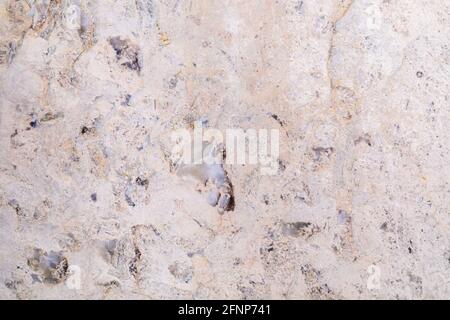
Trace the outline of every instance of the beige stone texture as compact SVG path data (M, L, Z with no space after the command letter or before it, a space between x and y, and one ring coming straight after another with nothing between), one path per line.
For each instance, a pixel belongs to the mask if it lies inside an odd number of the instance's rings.
M172 0L0 0L0 298L7 299L450 299L450 102L450 2L434 0L288 0L284 1ZM210 128L278 129L280 134L279 171L274 175L262 175L258 165L223 165L233 189L234 210L218 213L192 185L180 179L171 166L171 131L182 128L190 129L201 118Z

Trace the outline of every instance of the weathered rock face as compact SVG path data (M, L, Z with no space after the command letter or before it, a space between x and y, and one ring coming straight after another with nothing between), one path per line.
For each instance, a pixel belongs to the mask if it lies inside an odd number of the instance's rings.
M112 299L117 298L314 298L450 298L450 200L449 99L450 67L450 3L436 0L244 1L0 0L0 297L9 299L52 298ZM218 194L212 200L180 179L171 166L172 130L191 127L200 118L211 128L279 129L280 148L277 175L262 175L257 165L222 165L233 191L233 210L217 213Z

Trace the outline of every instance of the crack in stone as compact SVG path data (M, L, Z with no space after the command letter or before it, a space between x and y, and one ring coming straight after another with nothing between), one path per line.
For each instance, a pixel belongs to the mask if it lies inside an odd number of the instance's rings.
M336 26L347 14L354 2L354 0L351 0L344 8L342 12L338 17L333 19L332 28L330 39L330 43L328 51L327 64L326 69L327 67L327 75L329 80L330 94L330 98L332 105L333 103L334 92L335 86L334 81L330 70L331 64L331 58L333 50L335 47L335 42L334 44L335 38ZM339 12L339 6L338 4L338 8L334 14L335 17Z
M334 169L336 190L336 202L338 206L346 209L346 212L351 213L351 204L352 192L351 190L347 190L343 175L345 163L354 146L350 144L352 135L346 124L336 119L338 127L343 131L342 137L345 137L344 140L338 139L335 146L336 153L336 157ZM335 104L338 103L337 90L335 90L340 88L336 84L331 71L331 60L333 51L336 47L335 39L336 27L339 22L346 16L355 1L353 0L346 1L346 5L344 5L345 0L336 8L334 15L332 31L330 38L327 61L327 73L329 81L330 95L330 101L331 107L335 107ZM353 237L351 224L340 234L341 242L341 250L351 255L353 246Z

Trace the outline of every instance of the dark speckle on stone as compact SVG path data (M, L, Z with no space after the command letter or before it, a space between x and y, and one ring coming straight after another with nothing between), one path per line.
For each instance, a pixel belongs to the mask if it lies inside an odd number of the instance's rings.
M280 159L278 159L279 167L279 168L281 172L285 171L286 167L286 165L284 161Z
M121 102L122 106L130 106L130 103L132 96L133 95L127 94L124 97L124 99L122 103Z
M8 281L10 280L4 282L5 286L9 289L14 290L16 289L16 286L14 282L12 281Z
M418 78L422 78L423 76L423 72L422 71L418 71L417 70L416 75Z
M299 13L301 13L303 4L303 1L298 1L294 8L295 8L295 10Z
M279 118L279 116L275 114L271 114L271 117L278 122L280 126L284 126L285 124L285 122Z
M123 39L122 40L120 36L116 36L109 39L109 41L114 50L116 54L117 61L122 65L132 70L136 70L139 74L142 67L142 62L140 58L140 53L139 55L140 50L138 46L132 43L131 43L129 39Z
M137 177L135 181L136 181L137 184L141 186L146 186L144 187L148 186L149 182L148 179L139 177Z
M96 202L97 200L97 194L96 193L92 193L91 196L90 195L92 201Z
M10 206L15 210L17 216L22 216L24 215L23 211L21 207L17 201L18 200L13 199L9 201L8 204Z
M169 82L169 88L172 89L176 88L178 80L175 76L174 78L170 79Z
M94 133L95 131L95 127L91 127L83 126L81 129L81 134L87 134Z
M129 195L125 194L125 198L127 203L128 203L129 206L133 207L137 206L136 205L132 199Z

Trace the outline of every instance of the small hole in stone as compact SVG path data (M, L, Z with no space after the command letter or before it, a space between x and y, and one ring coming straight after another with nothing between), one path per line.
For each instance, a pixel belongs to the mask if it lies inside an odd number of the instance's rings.
M30 122L29 125L33 128L35 128L39 125L38 120L34 120Z

